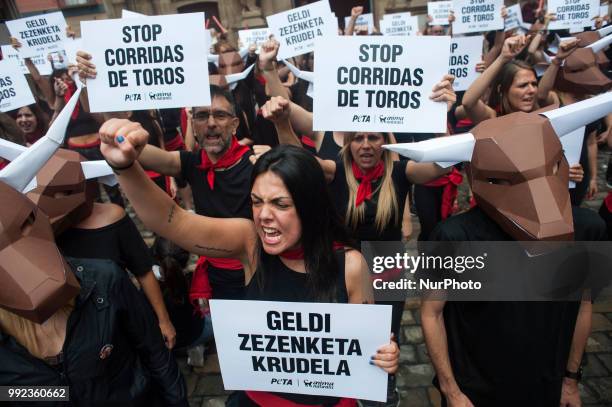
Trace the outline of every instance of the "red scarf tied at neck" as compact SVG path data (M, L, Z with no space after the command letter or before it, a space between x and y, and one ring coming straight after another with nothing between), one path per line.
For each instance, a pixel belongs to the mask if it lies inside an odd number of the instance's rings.
M457 197L458 185L460 185L463 179L462 174L457 169L453 167L451 172L425 184L426 186L433 187L438 187L443 186L441 212L442 221L447 218L452 214L453 205Z
M370 200L372 196L372 187L371 182L381 177L384 173L384 165L381 160L375 167L368 172L364 174L354 161L352 164L352 170L355 177L360 183L357 191L356 202L356 206L358 206L366 200Z
M229 148L216 163L212 162L203 148L201 151L201 164L197 168L207 171L206 177L211 190L214 190L215 169L221 169L229 167L233 165L245 154L249 151L248 147L239 144L236 137L232 136L231 144Z
M74 93L76 92L77 88L76 84L73 82L66 82L64 83L68 86L64 95L64 99L65 103L69 103L68 102ZM78 116L79 112L79 102L78 101L71 115L71 119L76 120Z

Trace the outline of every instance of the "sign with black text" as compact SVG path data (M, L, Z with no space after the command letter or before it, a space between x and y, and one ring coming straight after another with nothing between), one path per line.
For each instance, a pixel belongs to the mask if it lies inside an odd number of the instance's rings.
M17 38L22 45L19 52L22 58L42 55L46 56L50 52L62 50L62 43L66 38L66 22L61 11L47 14L39 15L10 21L6 21L6 25L12 37Z
M96 65L97 77L87 81L90 108L92 112L101 112L183 107L188 106L205 106L210 104L210 96L207 61L208 45L205 40L204 13L185 14L93 21L82 21L81 28L84 49L92 55L92 62Z
M22 72L25 74L29 74L29 70L27 68L25 64L24 58L21 57L20 53L16 50L10 45L1 45L2 54L4 59L12 59L18 62ZM46 56L40 55L34 57L30 57L30 59L41 75L50 75L52 71L52 67Z
M556 20L549 22L549 30L557 30L568 29L579 32L581 27L590 27L593 19L599 15L600 11L600 4L599 0L548 0L548 11L555 14Z
M439 25L443 26L445 25L449 25L448 19L450 12L452 9L452 1L436 1L427 3L428 13L432 20L429 23L429 25Z
M453 9L455 20L452 26L453 30L453 34L458 34L499 30L504 29L504 22L500 12L503 5L503 0L453 0Z
M268 28L261 28L257 29L252 29L242 30L238 31L239 38L241 43L241 47L245 47L247 48L254 44L256 45L257 49L256 53L259 53L260 48L262 44L266 42L269 38L270 32Z
M451 43L451 50L449 62L449 73L455 76L453 87L455 91L462 91L467 90L472 83L480 74L475 71L476 65L482 58L483 36L471 36L469 37L460 37L452 38Z
M241 390L266 391L344 397L378 401L385 401L387 394L387 372L370 364L370 358L382 346L390 342L391 307L387 305L344 304L219 300L210 300L210 306L223 382L226 390Z
M380 31L383 35L398 36L405 36L416 35L418 31L418 16L413 16L408 12L404 13L399 13L386 15L379 21Z
M278 60L287 59L291 57L304 54L313 51L315 39L321 37L337 36L337 22L333 20L333 16L328 1L323 0L266 17L270 32L280 44L278 55Z
M364 33L371 34L373 30L374 26L374 19L372 13L365 13L367 14L362 14L358 16L355 22L353 31L353 35L357 35L359 33ZM345 16L345 27L348 27L350 20L350 16Z
M450 49L450 36L420 36L400 37L362 36L354 37L342 36L316 42L314 109L314 129L324 131L428 132L442 133L446 131L446 103L432 102L429 97L435 84L447 74Z
M9 59L0 61L0 112L6 112L35 103L35 101L24 75L21 70L17 61Z

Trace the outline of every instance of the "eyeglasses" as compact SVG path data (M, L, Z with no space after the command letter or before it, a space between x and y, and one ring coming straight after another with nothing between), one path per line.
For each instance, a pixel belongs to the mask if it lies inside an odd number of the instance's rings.
M201 111L193 115L193 119L197 121L208 121L211 115L215 121L223 121L235 117L233 114L225 111L218 110L213 112L205 111Z

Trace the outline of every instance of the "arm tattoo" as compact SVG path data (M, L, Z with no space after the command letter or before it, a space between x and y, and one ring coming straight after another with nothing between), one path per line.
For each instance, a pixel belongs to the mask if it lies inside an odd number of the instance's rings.
M172 219L174 215L174 212L176 204L173 204L168 215L168 219L167 222L170 223L172 222Z
M203 246L196 244L195 246L196 248L211 251L215 251L223 253L231 253L232 251L227 249L221 248L217 248L213 247Z

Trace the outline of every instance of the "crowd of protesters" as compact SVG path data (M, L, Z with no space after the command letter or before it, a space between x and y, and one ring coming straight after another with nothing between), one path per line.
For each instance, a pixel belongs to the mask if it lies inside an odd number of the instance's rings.
M587 37L557 32L560 37L575 37L557 44L547 26L556 16L529 3L524 6L524 20L534 22L529 30L492 31L484 36L482 60L468 68L482 72L465 93L453 91L453 75L441 77L428 97L447 106L448 131L444 134L313 131L313 101L307 94L309 83L296 77L278 57L279 43L270 37L256 54L254 45L233 43L224 28L214 34L216 62L209 62L211 105L129 112L89 113L86 86L82 89L67 125L62 163L105 159L120 184L102 186L82 178L63 188L55 185L31 200L49 217L57 246L80 283L80 293L41 323L0 308L0 385L70 385L72 402L79 405L107 405L111 403L187 405L187 391L172 352L205 344L207 355L214 353L214 334L208 301L214 299L349 303L386 303L392 306L392 332L371 362L389 374L387 402L280 393L235 392L227 399L227 406L397 406L399 401L395 375L399 364L400 326L404 303L375 301L366 263L359 251L361 241L516 240L480 208L476 198L459 205L456 191L466 174L462 165L443 168L434 163L417 163L382 147L386 144L419 141L465 133L486 120L575 104L608 91L612 84L607 48L597 53L597 64L565 69L587 44ZM444 406L580 406L580 365L590 328L591 302L539 306L510 303L490 305L423 301L422 326ZM79 90L75 81L96 77L96 69L86 49L78 52L77 65L55 67L50 77L41 76L30 60L25 59L37 103L0 115L0 138L28 147L40 140ZM612 236L612 190L597 212L577 208L598 193L598 149L612 149L612 113L586 125L580 161L567 169L567 177L577 185L568 192L574 211L575 240L610 240ZM9 205L28 207L24 197L3 192L2 237L12 245L19 240L9 233ZM125 210L127 201L156 240L149 250ZM316 55L309 53L289 61L301 70L312 72ZM253 63L255 68L231 89L224 76L242 71ZM343 35L352 35L363 7L354 7ZM448 26L428 25L420 35L452 35ZM506 348L516 347L525 354L520 360L502 355ZM189 253L200 256L193 273L186 273ZM32 228L43 220L31 215L22 222ZM412 236L412 216L417 216L421 234ZM12 162L0 156L0 169L10 171ZM8 257L0 257L0 272L10 269ZM603 18L594 22L594 31L605 27L610 22ZM559 341L549 346L531 336ZM126 273L131 274L144 295L139 294ZM608 167L608 185L612 184L611 163ZM78 204L65 204L67 199L81 199ZM461 215L460 207L473 207Z

